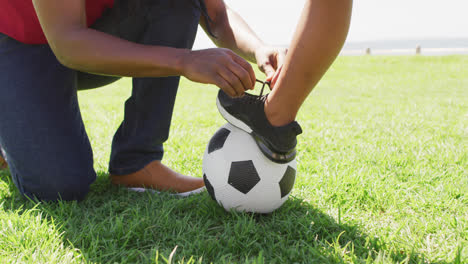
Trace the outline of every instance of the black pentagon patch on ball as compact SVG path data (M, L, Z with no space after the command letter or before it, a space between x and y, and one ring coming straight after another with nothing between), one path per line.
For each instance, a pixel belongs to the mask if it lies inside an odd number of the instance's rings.
M221 128L214 134L209 143L208 148L208 154L209 154L216 150L221 149L224 145L225 142L231 131L225 128Z
M204 179L205 186L211 198L216 201L216 197L214 192L214 188L213 187L209 181L206 176L206 174L203 175L203 181Z
M250 190L254 188L257 183L260 182L260 178L258 174L252 161L250 160L246 161L232 162L229 174L228 183L233 187L242 193L247 194Z
M296 171L295 169L289 166L288 167L285 173L279 183L281 192L281 198L282 198L289 194L293 187L295 181Z

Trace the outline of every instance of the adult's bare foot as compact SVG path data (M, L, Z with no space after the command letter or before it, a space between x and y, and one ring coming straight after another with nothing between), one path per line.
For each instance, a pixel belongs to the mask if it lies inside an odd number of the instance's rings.
M5 160L1 155L0 157L0 169L6 169L8 166Z
M112 184L135 188L149 188L158 191L167 191L181 194L199 190L204 187L204 182L202 178L186 176L176 172L164 165L159 161L153 161L142 169L133 173L125 175L110 175Z

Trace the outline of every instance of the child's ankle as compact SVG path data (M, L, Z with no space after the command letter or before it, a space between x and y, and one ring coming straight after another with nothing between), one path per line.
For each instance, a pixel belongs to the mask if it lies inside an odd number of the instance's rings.
M270 102L269 101L267 97L264 108L265 114L268 120L272 126L276 126L277 127L289 124L295 120L295 115L292 115L286 112L284 107L280 107Z

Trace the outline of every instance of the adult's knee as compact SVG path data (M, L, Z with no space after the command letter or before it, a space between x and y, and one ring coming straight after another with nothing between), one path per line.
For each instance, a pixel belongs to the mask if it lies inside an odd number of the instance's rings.
M27 183L24 180L21 184L23 195L30 198L45 201L56 201L60 200L67 201L72 201L74 200L79 201L83 200L90 190L90 185L94 182L96 175L92 168L87 167L87 169L80 168L80 169L55 170L54 173L46 175L43 174L35 176L41 180Z

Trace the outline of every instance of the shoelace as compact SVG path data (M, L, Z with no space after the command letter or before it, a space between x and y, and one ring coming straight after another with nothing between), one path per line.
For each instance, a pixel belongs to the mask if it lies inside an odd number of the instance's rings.
M262 97L263 96L263 92L266 84L267 85L270 87L271 82L268 81L264 82L258 79L256 79L256 82L258 82L262 84L261 92L260 93L259 97Z
M262 89L261 87L260 95L248 94L247 100L248 104L261 104L263 105L267 98L268 94L263 95L264 89L266 85L270 86L270 82L264 82L260 80L256 79L256 82L258 82L262 84Z

